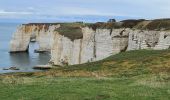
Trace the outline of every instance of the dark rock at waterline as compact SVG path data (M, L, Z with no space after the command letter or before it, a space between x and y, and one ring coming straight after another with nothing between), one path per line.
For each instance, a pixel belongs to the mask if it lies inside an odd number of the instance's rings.
M9 70L9 68L3 68L3 70Z
M37 65L33 67L33 69L42 70L47 70L52 68L52 66L48 65Z
M8 68L3 68L3 70L21 70L19 68L15 67L12 67Z
M19 68L15 67L11 67L8 69L13 70L21 70Z
M10 54L21 53L28 53L30 51L26 50L24 51L9 51Z
M38 49L34 50L34 53L46 53L50 51L45 50L47 51L43 50L39 50Z

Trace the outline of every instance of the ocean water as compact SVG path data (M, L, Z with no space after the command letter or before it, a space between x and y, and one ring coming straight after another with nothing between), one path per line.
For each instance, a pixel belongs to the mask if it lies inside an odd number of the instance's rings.
M30 43L29 48L29 53L20 53L10 54L9 51L9 44L13 34L16 30L16 29L19 24L13 23L0 23L0 73L17 72L28 72L37 71L32 69L33 66L38 65L47 64L50 59L50 54L48 53L44 53L38 54L40 53L34 53L34 50L38 47L37 44L38 43ZM8 70L3 70L4 68L8 68L11 67L16 67L20 69L21 70L16 71Z

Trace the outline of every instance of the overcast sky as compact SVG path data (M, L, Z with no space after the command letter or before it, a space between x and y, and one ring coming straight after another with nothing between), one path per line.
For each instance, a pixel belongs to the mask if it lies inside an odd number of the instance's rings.
M118 16L126 17L139 18L165 18L170 17L170 0L0 0L0 19L54 19L60 16L85 16L89 15L98 16L109 16L113 17Z

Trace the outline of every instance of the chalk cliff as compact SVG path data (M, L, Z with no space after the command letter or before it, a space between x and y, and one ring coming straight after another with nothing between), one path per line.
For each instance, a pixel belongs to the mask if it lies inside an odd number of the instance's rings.
M103 59L111 55L115 54L129 50L150 49L159 50L164 49L168 49L170 46L170 32L165 29L161 30L149 29L155 21L131 20L130 21L126 20L127 21L118 22L98 23L90 25L86 25L81 23L56 23L50 24L46 23L36 24L37 23L27 24L19 26L10 43L10 52L19 52L28 50L29 43L34 37L39 46L39 51L51 51L51 58L50 62L55 65L71 65L78 64L95 61Z
M13 35L12 39L10 43L10 52L24 52L28 50L29 48L29 44L31 40L31 39L35 39L35 40L39 45L39 50L37 51L50 51L51 49L51 45L53 44L51 44L53 36L53 33L56 28L60 26L56 25L40 24L24 24L20 26L19 26L16 31Z
M51 52L52 58L51 56L51 61L55 64L63 65L64 64L69 64L73 65L74 64L78 64L95 61L103 59L113 54L119 53L120 52L126 49L128 45L128 34L129 30L128 29L123 32L122 31L125 29L115 29L112 33L110 29L96 29L95 31L92 29L88 27L84 27L83 29L82 27L83 38L81 39L70 40L69 38L61 35L59 33L55 35L54 40L54 41ZM120 36L121 31L122 33Z

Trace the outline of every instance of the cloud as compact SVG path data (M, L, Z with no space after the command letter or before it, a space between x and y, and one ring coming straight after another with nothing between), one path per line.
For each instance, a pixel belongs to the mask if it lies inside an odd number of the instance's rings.
M50 19L48 18L56 18L56 16L83 16L87 15L102 16L111 16L113 17L118 16L122 16L138 18L155 18L166 17L170 17L170 13L169 15L170 9L170 0L50 0L50 3L46 0L1 0L0 3L0 9L4 10L0 10L0 17L13 18L11 17L17 18L15 17L22 18L30 18L35 19L35 18L39 19L44 18ZM46 16L50 16L51 17L46 17ZM15 6L18 5L17 7Z
M30 15L34 13L31 12L20 12L10 11L0 10L0 15Z

